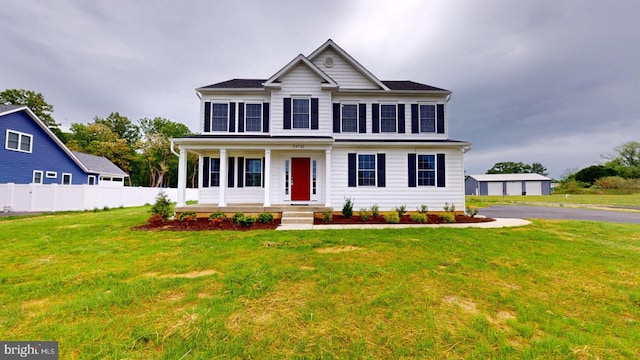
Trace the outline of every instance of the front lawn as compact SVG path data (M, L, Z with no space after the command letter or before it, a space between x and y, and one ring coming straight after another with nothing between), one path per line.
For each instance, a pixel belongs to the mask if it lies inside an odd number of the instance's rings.
M146 232L129 230L133 226L146 223L149 207L0 220L0 340L58 340L61 359L332 358L640 358L640 225L567 221L535 221L530 226L507 229L420 228L379 230Z

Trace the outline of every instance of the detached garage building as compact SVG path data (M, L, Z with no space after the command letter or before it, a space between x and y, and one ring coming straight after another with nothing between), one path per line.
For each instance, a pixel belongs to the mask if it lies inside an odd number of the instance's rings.
M494 174L472 175L466 177L465 182L465 195L491 195L496 196L519 195L551 195L551 179L542 175L531 173L525 173L523 174Z

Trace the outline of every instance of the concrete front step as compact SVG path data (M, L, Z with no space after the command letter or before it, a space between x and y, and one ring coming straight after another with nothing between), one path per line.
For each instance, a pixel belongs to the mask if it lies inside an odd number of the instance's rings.
M312 225L314 220L314 212L292 211L290 212L282 212L281 225Z

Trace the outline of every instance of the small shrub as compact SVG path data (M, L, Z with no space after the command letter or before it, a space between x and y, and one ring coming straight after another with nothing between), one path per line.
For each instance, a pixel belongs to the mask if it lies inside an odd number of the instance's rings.
M377 204L373 204L371 208L371 213L374 218L377 218L379 215L379 206Z
M151 209L151 213L160 215L165 220L170 217L173 213L172 204L166 193L162 191L158 195L154 204Z
M265 224L270 223L273 221L274 217L272 213L265 212L258 214L257 220L258 222L263 223Z
M238 217L237 222L238 224L244 227L248 227L255 223L256 222L256 218L253 216L243 216L239 218Z
M411 220L418 223L423 224L428 222L428 219L426 214L422 213L418 213L416 214L412 214L411 216Z
M147 221L148 223L149 224L153 226L159 226L163 224L165 220L161 215L157 214L154 214L150 217L149 217Z
M348 219L352 218L353 214L353 202L351 198L345 198L345 202L342 209L342 213L344 217Z
M417 209L418 213L423 214L427 214L428 210L428 206L424 204L423 204L418 208Z
M371 216L371 212L367 209L366 208L362 208L359 212L359 215L362 221L365 222L369 220Z
M332 221L333 219L333 215L332 211L327 211L323 212L323 222L327 223Z
M473 218L478 214L478 209L475 207L467 205L466 210L467 215Z
M455 205L454 203L448 204L450 203L445 203L443 208L445 212L448 212L453 213L455 210Z
M406 206L407 205L402 205L400 206L395 208L395 210L400 218L402 218L407 211Z
M455 215L451 212L445 212L439 214L440 219L441 219L446 223L454 223L455 221Z
M231 219L232 222L234 223L238 223L238 220L246 215L243 214L245 213L239 212L235 213L234 213Z
M186 211L188 212L183 212L179 214L178 220L181 222L189 221L194 222L197 220L197 215L195 212L191 211Z
M220 212L222 211L219 211L212 213L209 215L209 217L210 220L217 219L226 220L227 218L225 214L226 213Z
M103 211L109 211L110 209L110 207L108 206L104 206L103 209Z
M390 224L395 224L399 223L400 219L400 217L398 214L398 212L389 212L384 215L384 217L386 222Z

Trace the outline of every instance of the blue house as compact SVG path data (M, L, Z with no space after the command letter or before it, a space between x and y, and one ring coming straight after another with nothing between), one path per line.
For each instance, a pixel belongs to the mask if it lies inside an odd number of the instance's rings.
M0 105L0 161L0 184L6 183L25 184L33 183L38 184L87 185L98 185L101 179L122 179L129 176L106 158L71 152L48 128L27 106ZM83 163L82 158L90 163Z

